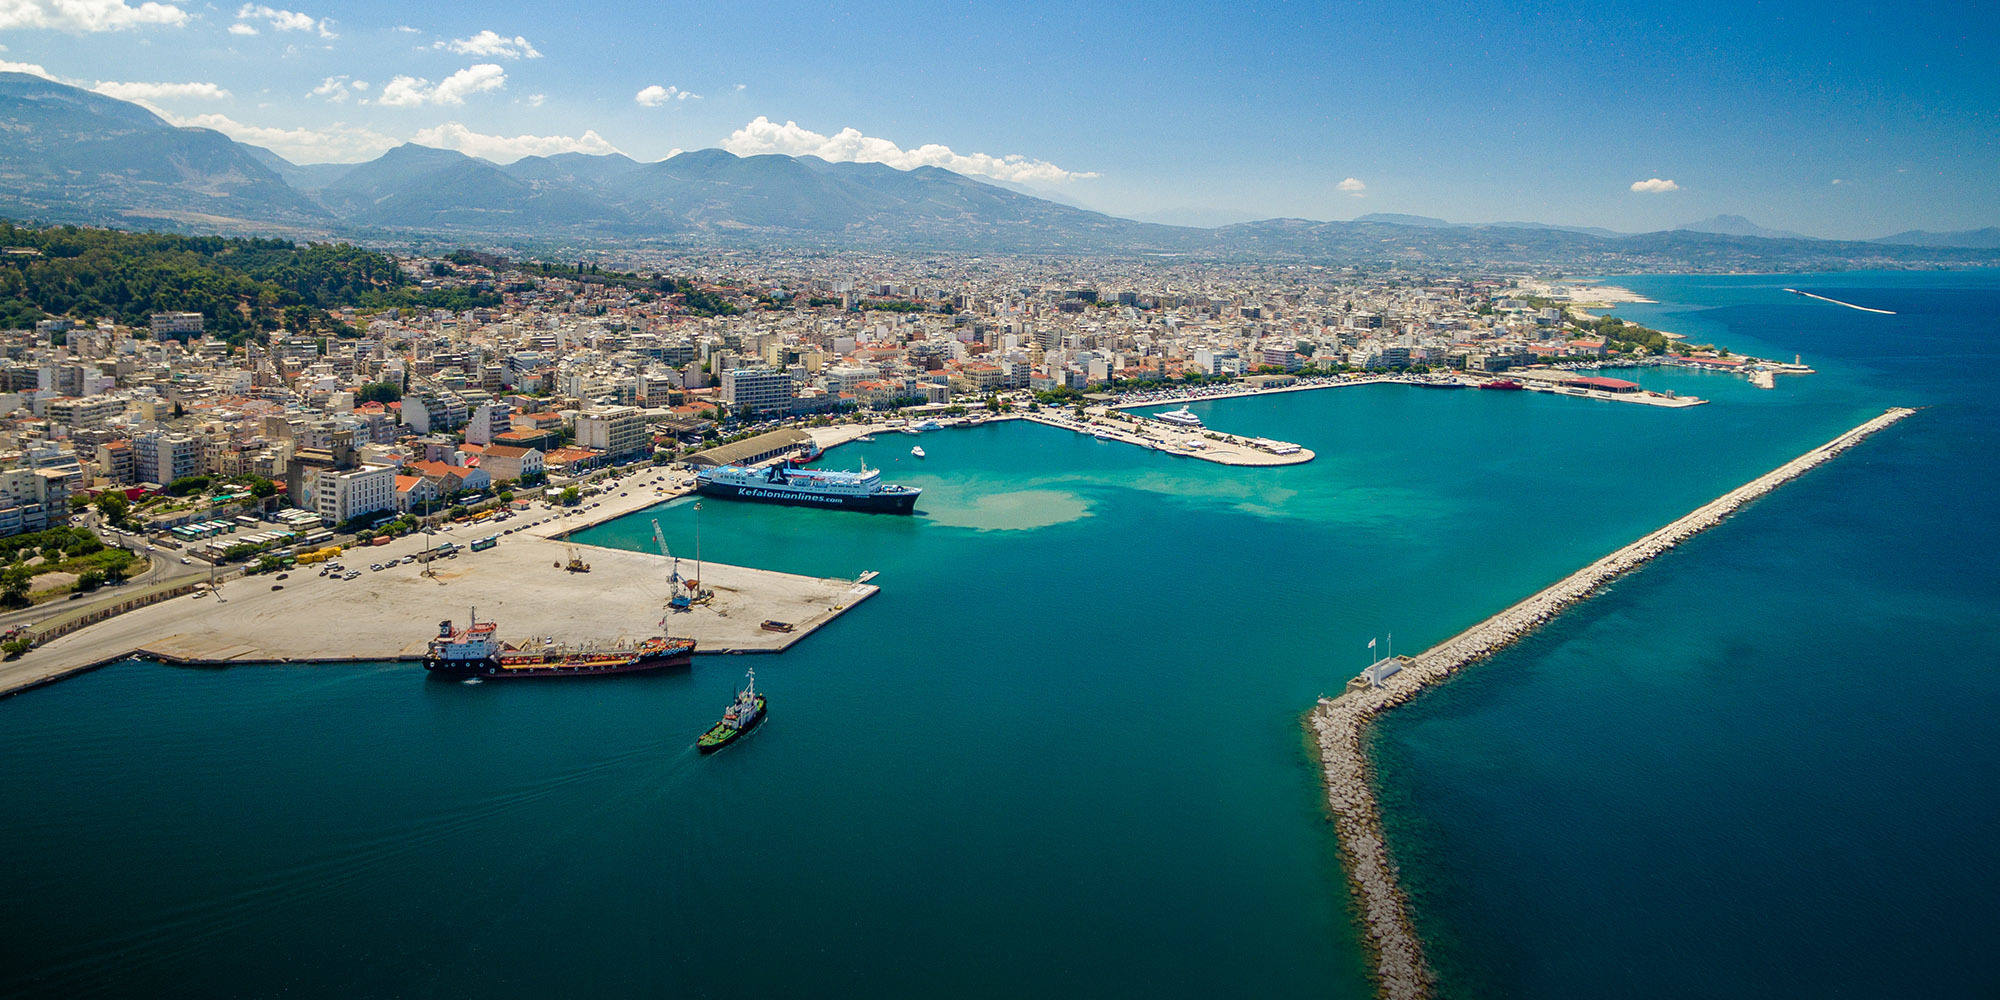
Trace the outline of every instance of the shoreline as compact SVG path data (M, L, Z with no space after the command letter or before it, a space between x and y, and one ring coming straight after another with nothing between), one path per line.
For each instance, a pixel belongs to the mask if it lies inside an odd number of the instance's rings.
M1370 952L1378 995L1399 1000L1431 995L1437 982L1426 960L1382 825L1372 766L1363 743L1366 727L1374 716L1407 701L1465 667L1489 657L1556 618L1571 605L1590 598L1607 583L1642 566L1686 540L1723 522L1734 512L1917 411L1896 406L1574 572L1546 588L1413 657L1396 658L1402 669L1373 689L1354 681L1339 697L1321 698L1308 715L1308 726L1319 745L1322 777L1351 894L1362 922L1363 946Z

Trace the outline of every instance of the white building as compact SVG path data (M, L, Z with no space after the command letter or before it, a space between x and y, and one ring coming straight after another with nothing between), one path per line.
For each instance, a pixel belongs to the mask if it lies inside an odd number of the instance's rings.
M167 485L179 479L198 474L201 468L203 451L201 443L188 435L163 432L154 432L133 437L134 472L139 481Z
M612 460L642 453L650 449L650 441L643 412L636 407L620 406L578 413L575 420L576 444L601 451Z
M742 413L784 413L790 409L793 399L793 383L789 372L743 368L723 372L721 386L723 401Z
M303 484L309 496L303 499L307 509L314 511L327 524L337 524L378 511L393 511L397 508L396 468L392 466L365 465L351 470L320 469L304 479Z

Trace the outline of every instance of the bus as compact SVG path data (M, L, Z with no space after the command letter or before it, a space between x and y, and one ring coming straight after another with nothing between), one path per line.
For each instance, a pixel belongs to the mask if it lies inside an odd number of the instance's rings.
M322 530L307 534L303 540L306 544L319 545L331 542L334 536L332 532L327 530Z
M498 535L492 535L473 541L470 546L471 550L475 552L482 551L495 547L498 542Z

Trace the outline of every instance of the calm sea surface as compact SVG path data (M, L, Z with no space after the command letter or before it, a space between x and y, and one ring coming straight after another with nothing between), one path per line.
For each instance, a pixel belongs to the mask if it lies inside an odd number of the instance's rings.
M1735 377L1647 370L1637 380L1717 401L1685 412L1511 393L1373 386L1196 404L1213 427L1300 441L1321 457L1295 469L1231 470L1023 423L925 435L845 447L827 465L873 464L927 491L913 519L706 501L699 517L704 558L826 576L880 570L882 593L782 657L703 657L686 673L565 683L457 685L400 665L181 669L135 661L0 702L0 811L11 862L0 884L0 995L579 995L1215 995L1253 985L1267 995L1370 994L1299 713L1364 665L1371 636L1412 653L1894 403L1928 410L1624 582L1535 640L1392 715L1377 733L1391 827L1437 962L1456 992L1517 995L1885 992L1913 979L1952 993L1979 989L1967 955L1993 936L1995 788L1996 533L1990 324L2000 285L1991 274L1628 280L1662 302L1623 314L1751 353L1803 354L1823 372L1761 392ZM772 718L744 743L706 759L691 749L753 665ZM656 516L678 555L693 553L693 504L683 501L585 533L583 542L649 550ZM1780 283L1900 312L1885 318L1782 294ZM585 588L664 583L587 579Z

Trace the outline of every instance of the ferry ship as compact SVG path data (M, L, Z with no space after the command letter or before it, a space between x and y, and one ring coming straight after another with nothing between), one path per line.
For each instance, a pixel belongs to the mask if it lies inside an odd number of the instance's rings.
M688 665L697 645L693 639L656 636L636 642L577 649L549 646L539 649L519 649L497 639L498 622L477 620L475 611L466 628L456 628L451 620L440 621L438 635L430 641L422 662L427 670L441 675L488 678L568 677L640 672Z
M754 667L748 673L746 688L739 692L721 720L697 739L697 747L700 753L707 754L715 752L749 731L764 719L766 712L766 698L754 690Z
M1192 429L1199 429L1204 426L1198 416L1194 415L1185 404L1178 410L1159 413L1152 416L1156 419L1177 427Z
M788 460L764 469L730 465L700 470L696 478L696 490L705 495L772 503L886 513L911 514L921 488L881 483L881 471L864 468L859 472L804 470Z

